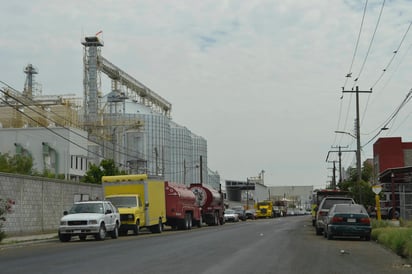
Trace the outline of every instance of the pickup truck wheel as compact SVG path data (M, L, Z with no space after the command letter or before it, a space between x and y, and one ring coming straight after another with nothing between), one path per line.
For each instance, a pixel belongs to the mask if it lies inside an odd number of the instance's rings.
M67 242L71 240L71 236L68 234L60 234L59 232L59 240L62 242Z
M138 219L136 222L136 224L133 230L133 231L135 235L139 235L140 231L140 223Z
M119 236L118 224L116 224L113 231L111 233L111 238L113 239L117 239Z
M95 236L96 240L103 241L105 239L106 235L106 229L104 225L105 224L101 224L100 229L99 227L99 231Z
M316 232L316 235L322 235L322 230L316 226L315 228Z

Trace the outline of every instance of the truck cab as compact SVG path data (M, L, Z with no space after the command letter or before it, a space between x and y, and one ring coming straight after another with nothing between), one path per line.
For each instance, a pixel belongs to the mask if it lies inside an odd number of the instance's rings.
M120 214L121 224L119 231L119 235L127 235L128 231L132 230L135 235L139 235L140 226L144 224L144 206L142 200L138 194L120 194L116 195L109 195L104 198L109 201L118 208Z
M273 202L271 201L263 201L255 204L257 218L272 218L274 217L273 206Z

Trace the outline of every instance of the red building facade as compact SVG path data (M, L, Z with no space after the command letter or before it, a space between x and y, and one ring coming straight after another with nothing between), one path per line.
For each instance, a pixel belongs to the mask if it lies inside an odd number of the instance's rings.
M412 166L412 142L402 142L402 137L389 137L385 138L380 138L374 143L373 148L374 170L377 176L386 170L392 168L397 168L409 166Z

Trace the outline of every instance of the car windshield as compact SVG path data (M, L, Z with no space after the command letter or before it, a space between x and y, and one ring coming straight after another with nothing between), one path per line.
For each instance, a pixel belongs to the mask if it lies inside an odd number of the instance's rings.
M335 205L334 213L360 213L367 214L367 213L366 209L362 206L358 205L354 205L338 204L339 205Z
M69 212L70 214L81 213L99 213L103 214L104 212L102 203L81 203L77 204L74 204L70 210Z
M110 201L113 205L119 208L131 207L135 207L137 206L136 197L132 196L123 196L121 197L107 197L106 200Z
M353 204L352 200L350 199L327 199L322 206L322 209L330 209L333 205L338 204Z
M225 214L233 214L236 212L233 210L228 209L230 210L225 210Z

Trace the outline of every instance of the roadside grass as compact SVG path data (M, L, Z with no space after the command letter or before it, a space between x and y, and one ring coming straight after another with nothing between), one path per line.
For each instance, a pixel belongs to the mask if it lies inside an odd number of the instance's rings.
M400 220L399 223L394 224L393 222L386 220L379 221L373 220L372 223L372 233L371 237L379 243L389 248L398 255L407 258L412 258L412 221L407 222Z

